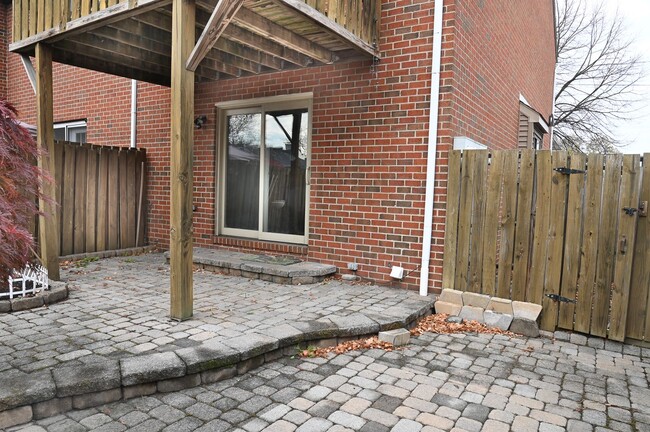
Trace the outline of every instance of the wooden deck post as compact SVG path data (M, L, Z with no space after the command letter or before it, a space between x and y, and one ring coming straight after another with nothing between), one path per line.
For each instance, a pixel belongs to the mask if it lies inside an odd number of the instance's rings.
M190 318L193 313L193 277L192 236L193 232L192 211L193 178L194 88L194 73L186 69L186 63L195 43L195 0L174 0L172 16L171 105L171 164L170 185L171 191L170 214L170 273L170 295L171 299L170 314L172 319L183 320Z
M35 50L36 62L37 118L37 144L43 152L38 158L38 165L40 169L47 171L53 180L49 182L43 182L41 194L51 200L48 202L41 199L39 203L42 214L39 218L39 240L43 265L47 268L51 280L60 280L59 258L60 238L58 226L58 217L56 207L56 192L54 155L53 100L52 55L51 48L47 45L38 42Z

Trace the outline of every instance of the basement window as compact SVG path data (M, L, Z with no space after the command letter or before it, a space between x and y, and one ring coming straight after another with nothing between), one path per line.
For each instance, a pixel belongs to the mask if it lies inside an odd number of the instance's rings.
M65 141L77 143L87 143L87 122L84 120L80 121L76 121L56 123L54 125L54 136L55 140Z

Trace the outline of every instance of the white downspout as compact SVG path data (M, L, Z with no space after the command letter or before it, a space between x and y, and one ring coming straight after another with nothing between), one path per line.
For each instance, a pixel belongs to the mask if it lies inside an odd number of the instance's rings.
M435 0L433 41L430 104L428 145L426 187L422 254L420 282L420 295L428 296L429 266L430 262L433 214L437 143L438 115L440 91L440 79L444 4L444 0Z
M131 81L131 123L130 144L130 148L136 148L136 142L137 120L137 80L133 79Z

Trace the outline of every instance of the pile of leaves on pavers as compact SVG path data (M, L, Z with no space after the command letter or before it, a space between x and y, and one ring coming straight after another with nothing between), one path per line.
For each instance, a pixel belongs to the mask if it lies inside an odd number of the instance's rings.
M448 322L449 314L434 314L423 318L418 322L417 326L410 331L412 336L418 336L426 332L442 334L465 333L501 334L509 336L516 336L514 333L496 328L489 327L484 324L474 321L462 320L462 323Z
M386 351L392 351L400 349L387 342L381 341L375 336L369 338L349 341L341 343L335 346L322 348L309 347L299 352L299 357L326 357L331 353L337 355L352 351L374 349L382 349Z
M418 322L417 326L410 330L411 336L419 336L427 332L442 334L465 333L473 333L500 334L508 336L516 336L514 333L496 328L491 328L479 322L464 320L460 323L446 321L450 316L446 314L434 314L423 318ZM382 349L386 351L400 350L402 347L395 347L390 343L381 341L376 337L369 337L371 338L350 341L339 344L335 346L323 348L318 348L310 347L299 352L299 357L326 357L331 353L336 355L345 353L351 351L373 349Z

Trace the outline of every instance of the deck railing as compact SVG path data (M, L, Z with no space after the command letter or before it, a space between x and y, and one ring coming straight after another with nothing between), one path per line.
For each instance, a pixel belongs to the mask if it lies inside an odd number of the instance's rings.
M13 41L15 42L26 39L37 34L53 29L60 29L64 28L66 24L72 20L86 16L120 3L126 3L130 0L13 0Z

